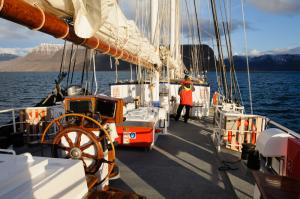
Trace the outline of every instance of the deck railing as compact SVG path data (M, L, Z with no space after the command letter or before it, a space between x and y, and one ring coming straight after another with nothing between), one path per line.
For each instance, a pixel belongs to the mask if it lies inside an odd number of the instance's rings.
M258 115L242 114L237 111L233 110L228 112L223 110L221 106L215 106L215 110L214 119L215 127L214 134L213 138L217 145L218 149L220 149L220 146L225 145L226 148L237 151L241 151L243 143L249 143L256 144L256 140L259 134L266 129L271 127L279 129L295 137L300 138L300 135L295 132L264 116Z
M57 106L45 107L30 107L14 108L10 109L0 110L0 137L4 138L13 135L18 135L23 136L28 138L26 141L30 142L38 139L43 131L46 127L48 123L49 123L56 117L62 114L64 109L62 105L55 105Z

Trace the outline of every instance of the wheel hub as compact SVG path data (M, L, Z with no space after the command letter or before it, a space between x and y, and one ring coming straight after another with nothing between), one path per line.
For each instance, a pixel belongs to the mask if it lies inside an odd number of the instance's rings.
M79 148L75 147L71 149L70 152L70 157L73 159L80 159L82 154L81 150Z

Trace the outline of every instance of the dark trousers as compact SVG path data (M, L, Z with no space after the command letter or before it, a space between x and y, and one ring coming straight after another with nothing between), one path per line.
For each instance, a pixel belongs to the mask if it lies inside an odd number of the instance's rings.
M186 123L189 118L189 113L191 106L187 105L182 105L181 103L178 107L177 112L177 116L176 114L175 120L178 121L180 117L183 107L185 107L185 111L184 120Z

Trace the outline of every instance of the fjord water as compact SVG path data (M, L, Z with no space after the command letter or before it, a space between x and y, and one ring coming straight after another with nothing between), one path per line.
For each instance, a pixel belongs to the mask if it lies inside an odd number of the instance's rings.
M256 72L251 74L253 106L254 114L264 115L277 122L299 133L300 133L300 87L300 72ZM0 98L0 110L17 107L21 107L32 106L36 104L50 92L51 92L54 86L54 81L57 77L57 73L52 72L50 73L0 73ZM113 71L97 72L98 88L101 93L110 94L109 83L116 81L115 80L115 72ZM248 88L247 73L243 72L238 72L237 75L247 113L250 113L249 102L249 93ZM211 86L211 92L217 90L216 77L214 72L208 72L208 79ZM120 80L130 79L130 72L119 72L118 76ZM81 74L75 73L73 80L73 84L79 84L81 79ZM0 121L3 122L4 118L0 114ZM92 78L91 73L89 78Z

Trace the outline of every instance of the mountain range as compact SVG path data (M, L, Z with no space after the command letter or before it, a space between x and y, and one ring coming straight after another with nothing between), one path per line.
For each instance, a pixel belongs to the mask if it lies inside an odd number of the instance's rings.
M250 70L253 71L300 71L300 54L276 54L278 55L270 54L265 54L267 55L255 56L249 57L249 62ZM235 56L233 57L236 70L241 71L245 71L247 68L246 57L244 56ZM225 60L225 64L229 65L228 64L228 60Z
M39 72L44 71L59 71L61 64L64 70L68 69L70 60L74 61L75 57L76 57L75 71L81 71L84 64L85 56L85 48L79 47L76 51L76 56L71 57L71 45L67 45L67 50L62 63L63 45L57 44L42 44L32 49L20 50L22 54L26 54L23 56L19 56L16 50L12 49L5 50L4 48L0 49L0 72L33 71ZM250 70L255 71L293 71L300 70L300 47L292 49L284 50L267 51L271 54L256 53L262 55L252 56L249 57ZM203 69L210 71L215 70L215 63L213 51L208 45L202 45L197 49L201 49L201 54L202 62L200 63L199 70ZM109 56L97 53L96 58L96 70L101 71L114 70L114 62L113 64L113 68L110 67L110 60ZM191 50L196 46L188 45L182 45L183 61L188 68L192 65L191 60ZM243 56L234 56L234 63L237 70L246 70L246 58ZM118 70L129 70L129 64L121 61ZM228 60L225 59L225 64L228 64ZM88 54L85 59L88 60L89 56ZM73 66L73 61L71 65Z

